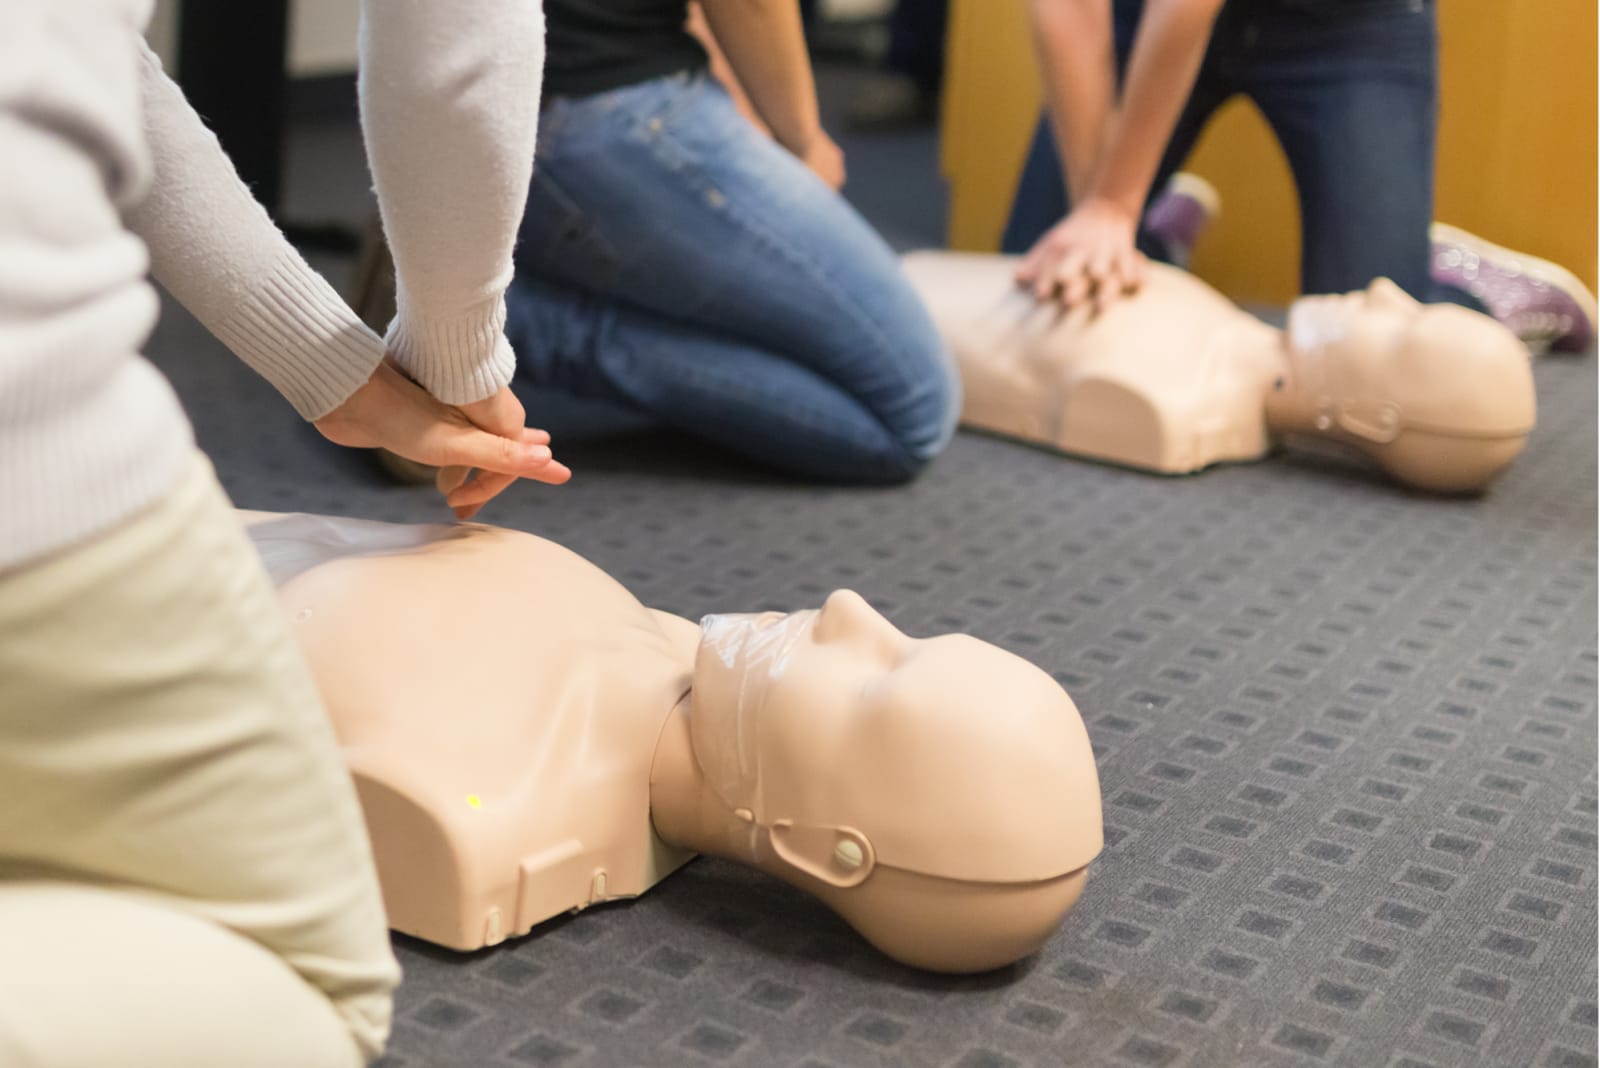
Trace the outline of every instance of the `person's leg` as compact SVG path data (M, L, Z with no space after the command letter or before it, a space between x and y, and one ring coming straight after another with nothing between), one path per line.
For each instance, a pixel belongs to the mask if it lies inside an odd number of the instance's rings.
M1000 251L1005 254L1020 255L1027 253L1048 230L1065 217L1070 208L1065 180L1048 114L1042 114L1037 124L1020 172L1001 240Z
M1433 1L1377 0L1346 11L1322 15L1292 8L1261 16L1255 59L1241 77L1282 144L1299 193L1302 228L1302 291L1309 293L1345 292L1367 286L1374 277L1387 276L1421 301L1454 300L1473 306L1467 294L1436 288L1429 275L1429 229L1432 213L1437 97L1437 36Z
M0 576L0 879L78 881L145 894L260 945L285 963L342 1024L331 1063L376 1057L387 1033L397 969L389 944L372 855L353 789L320 700L261 564L206 462L197 455L185 481L156 506L92 541ZM179 946L144 963L152 972L189 967ZM258 1023L263 1035L281 1025L265 1014ZM211 1063L234 1063L225 1052Z
M759 346L623 302L527 274L515 278L507 293L507 336L519 356L519 376L536 386L557 388L577 396L604 400L648 414L663 424L755 461L802 477L842 483L892 483L913 475L924 464L850 393L798 363Z
M1024 254L1069 211L1065 176L1047 114L1041 118L1026 157L1001 242L1001 251L1008 254ZM1234 92L1225 61L1231 47L1226 12L1204 59L1189 98L1179 118L1152 183L1146 205L1160 195L1187 158L1212 115ZM1143 10L1143 0L1118 0L1114 8L1114 42L1119 79L1126 67ZM1142 226L1137 241L1142 252L1159 261L1172 263L1178 250L1169 248L1161 233Z
M161 898L70 882L0 879L0 1064L13 1068L356 1068L363 1060L328 998L262 945Z
M1302 289L1307 292L1341 292L1364 286L1375 276L1389 276L1419 300L1459 304L1491 315L1533 346L1583 350L1593 343L1597 314L1594 299L1580 281L1556 264L1495 245L1465 231L1435 223L1432 217L1438 94L1435 0L1369 0L1338 12L1286 11L1263 21L1258 60L1246 74L1250 90L1282 141L1299 187L1303 225Z
M589 98L558 101L546 111L536 171L517 252L519 316L513 341L528 372L609 391L662 419L777 466L814 476L864 481L893 481L912 475L948 442L959 407L959 384L938 332L888 246L843 199L736 113L725 92L703 78L679 76Z

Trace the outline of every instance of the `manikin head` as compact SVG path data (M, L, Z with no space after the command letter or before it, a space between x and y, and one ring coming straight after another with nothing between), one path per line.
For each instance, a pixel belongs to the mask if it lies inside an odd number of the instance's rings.
M1097 774L1085 729L1071 698L1046 673L1011 654L962 634L913 641L852 592L839 591L818 612L708 617L695 669L690 735L706 788L733 823L738 856L819 896L878 948L909 964L944 971L978 971L1010 963L1037 949L1081 893L1087 865L1103 845Z
M1421 305L1388 279L1379 278L1366 289L1342 295L1301 298L1290 308L1288 324L1289 373L1268 398L1269 417L1288 430L1319 433L1359 448L1404 483L1441 493L1480 490L1520 452L1535 422L1534 389L1527 351L1512 333L1487 316L1451 304Z

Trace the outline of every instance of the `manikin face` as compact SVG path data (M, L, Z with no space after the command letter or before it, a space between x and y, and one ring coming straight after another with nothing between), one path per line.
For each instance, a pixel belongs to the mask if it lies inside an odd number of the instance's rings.
M1290 310L1289 323L1292 344L1299 350L1350 342L1364 345L1391 344L1399 336L1414 326L1426 308L1388 278L1378 278L1365 289L1343 294L1304 297L1296 301Z
M1317 414L1318 430L1337 428L1366 441L1383 444L1393 441L1407 428L1466 439L1527 433L1533 425L1534 403L1526 350L1508 330L1486 316L1452 304L1423 305L1388 280L1379 278L1366 289L1343 295L1301 298L1289 310L1288 333L1291 373L1287 388Z
M816 612L708 617L696 667L691 729L697 758L712 790L756 830L771 831L781 853L783 836L843 849L845 857L949 879L1008 882L1056 877L1085 865L1101 846L1098 784L1086 733L1070 697L1048 676L1016 656L962 634L917 641L903 634L853 592L839 591Z

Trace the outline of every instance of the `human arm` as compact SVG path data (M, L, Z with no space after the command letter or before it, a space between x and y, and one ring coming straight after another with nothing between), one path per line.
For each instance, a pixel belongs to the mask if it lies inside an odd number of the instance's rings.
M1100 305L1138 286L1144 278L1143 260L1134 247L1137 226L1157 168L1191 90L1223 0L1152 0L1145 6L1125 75L1120 102L1113 108L1105 107L1107 79L1097 65L1093 74L1054 76L1075 61L1109 66L1111 35L1107 0L1034 0L1036 35L1051 87L1048 98L1074 210L1035 245L1018 269L1018 280L1043 300L1058 294L1069 306L1092 296ZM1095 5L1097 15L1080 9ZM1085 39L1075 39L1074 27Z
M384 357L383 342L361 322L327 282L291 246L241 180L216 139L165 72L155 54L140 41L140 111L153 174L143 196L124 210L124 222L148 247L152 274L200 323L283 394L303 418L314 421L337 407L369 379Z
M1029 7L1035 47L1045 89L1046 109L1066 180L1068 204L1078 204L1089 191L1091 173L1101 156L1116 104L1114 44L1110 0L1031 0Z
M398 310L385 339L396 364L437 398L457 405L478 427L514 438L525 422L524 409L507 387L516 359L504 334L504 293L513 273L512 252L532 173L544 62L544 26L541 0L475 0L471 4L418 0L362 0L359 92L363 129L386 236L395 264ZM469 483L466 469L451 464L437 484L460 516L467 518L514 480L509 474L480 471ZM470 508L459 504L465 494L474 498Z
M705 19L744 91L778 143L795 155L835 190L845 183L844 155L823 130L820 122L814 79L806 49L798 5L791 0L699 0Z
M689 2L685 28L700 44L706 51L710 73L726 90L738 111L764 134L771 136L771 130L761 118L733 71L705 20L705 16L698 2Z
M471 4L428 0L362 0L359 89L363 134L397 280L397 313L386 334L389 350L401 368L438 399L455 404L481 401L509 383L516 361L504 333L504 293L513 273L511 254L532 171L544 57L542 8L538 0L476 0Z
M154 276L205 326L246 363L269 380L303 416L330 437L327 426L352 426L348 417L359 411L362 443L380 445L409 458L461 464L496 455L475 438L432 430L455 430L459 417L482 426L463 409L421 406L421 399L398 394L417 404L389 415L372 409L370 400L395 394L383 369L385 345L291 246L244 185L218 143L149 49L140 43L140 113L153 171L146 192L123 212L125 223L147 244ZM563 469L535 453L507 454L495 460L497 471L561 482ZM520 420L501 433L519 449L524 437Z

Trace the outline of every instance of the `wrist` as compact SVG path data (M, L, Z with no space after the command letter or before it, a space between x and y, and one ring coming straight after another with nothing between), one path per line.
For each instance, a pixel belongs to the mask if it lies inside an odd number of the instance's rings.
M781 127L776 123L769 123L775 138L780 145L797 157L803 157L811 150L823 133L820 120L796 124L791 127Z
M1102 214L1119 216L1136 225L1143 209L1144 195L1142 191L1134 190L1094 189L1083 201L1083 206Z
M431 316L411 307L403 290L399 295L397 314L384 338L388 353L406 375L437 399L448 404L465 404L489 398L509 382L515 369L515 356L504 333L504 301L498 299L453 315Z

